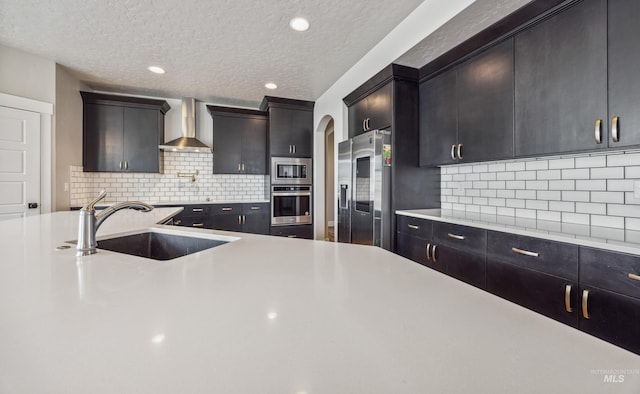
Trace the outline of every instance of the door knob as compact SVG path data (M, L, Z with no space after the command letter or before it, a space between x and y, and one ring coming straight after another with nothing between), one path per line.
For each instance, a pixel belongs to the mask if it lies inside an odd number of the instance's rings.
M28 203L28 209L37 209L38 207L38 203Z

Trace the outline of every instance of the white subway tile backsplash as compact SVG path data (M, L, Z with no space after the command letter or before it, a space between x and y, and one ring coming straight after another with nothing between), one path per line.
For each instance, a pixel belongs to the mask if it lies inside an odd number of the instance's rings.
M589 224L616 231L640 231L640 199L636 199L634 193L634 182L640 181L640 154L636 151L631 153L615 152L577 155L566 157L510 160L501 162L470 164L442 167L441 178L443 208L447 209L445 204L453 205L446 198L450 196L458 198L457 207L472 212L494 212L498 215L543 220L569 226L576 224ZM126 179L118 178L113 183L130 183ZM457 192L459 185L463 187L463 192ZM86 189L93 190L90 181ZM455 174L466 174L455 178Z
M480 213L485 214L497 215L497 208L494 206L481 206L480 209Z
M602 156L580 157L575 158L575 168L584 168L603 167L607 167L607 157L603 155Z
M590 177L590 172L589 168L581 168L579 169L567 169L561 170L561 175L562 179L589 179Z

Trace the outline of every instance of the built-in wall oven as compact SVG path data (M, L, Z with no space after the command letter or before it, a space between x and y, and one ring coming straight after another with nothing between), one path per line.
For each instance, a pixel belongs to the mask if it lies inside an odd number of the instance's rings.
M312 223L312 185L272 185L271 201L272 211L271 223L273 226L284 225L299 225Z
M272 157L271 166L271 185L312 185L312 158L306 158L274 157Z

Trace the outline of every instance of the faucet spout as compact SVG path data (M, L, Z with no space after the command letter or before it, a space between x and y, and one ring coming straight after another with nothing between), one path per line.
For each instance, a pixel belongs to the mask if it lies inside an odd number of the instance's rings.
M122 209L133 209L145 212L153 211L153 206L142 202L135 201L118 203L107 208L100 213L96 215L95 208L95 204L101 200L106 196L106 191L102 190L96 199L92 201L80 210L78 234L78 241L75 254L79 257L94 254L97 252L96 232L106 219L116 212Z

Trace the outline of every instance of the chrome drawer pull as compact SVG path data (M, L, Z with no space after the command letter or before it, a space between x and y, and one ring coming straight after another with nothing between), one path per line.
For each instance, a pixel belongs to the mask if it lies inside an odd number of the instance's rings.
M429 248L430 250L431 245L432 244L428 243L426 249L426 253L427 251L426 256L428 261L431 261L430 252Z
M532 257L538 257L540 253L528 251L513 247L512 246L511 250L516 253Z
M452 159L455 160L456 160L455 153L455 149L456 145L454 143L451 147L451 152L450 154Z
M251 210L259 210L262 208L258 206L253 206L252 205Z
M589 291L587 290L583 290L582 301L582 314L585 319L589 319L588 306L588 299Z
M628 276L629 279L636 280L640 281L640 276L638 275L633 274L629 273Z
M202 212L205 210L202 208L194 208L193 207L192 212Z
M571 294L572 286L570 285L566 285L565 288L565 296L564 300L565 304L565 308L566 312L570 313L574 311L571 307Z
M612 136L613 142L619 142L619 118L618 116L614 116L612 120L612 128L611 126L612 132Z
M297 238L297 235L289 235L286 237L291 238Z
M238 218L238 224L242 224L242 216L239 215Z
M431 256L432 254L432 259L434 263L437 262L436 259L436 247L438 246L434 245L433 246L432 251Z
M599 119L597 119L595 125L595 139L597 144L601 144L602 142L602 130L601 125L602 121Z
M230 207L224 207L223 206L222 211L231 211L234 209Z
M419 226L409 224L408 227L412 229L417 230L419 229Z
M463 146L462 144L458 144L457 149L457 156L459 160L463 159L463 157L461 153L462 148Z
M202 223L193 223L192 226L195 227L202 227L205 225Z
M459 240L464 240L465 238L465 236L453 234L452 233L448 233L448 236L451 238Z

